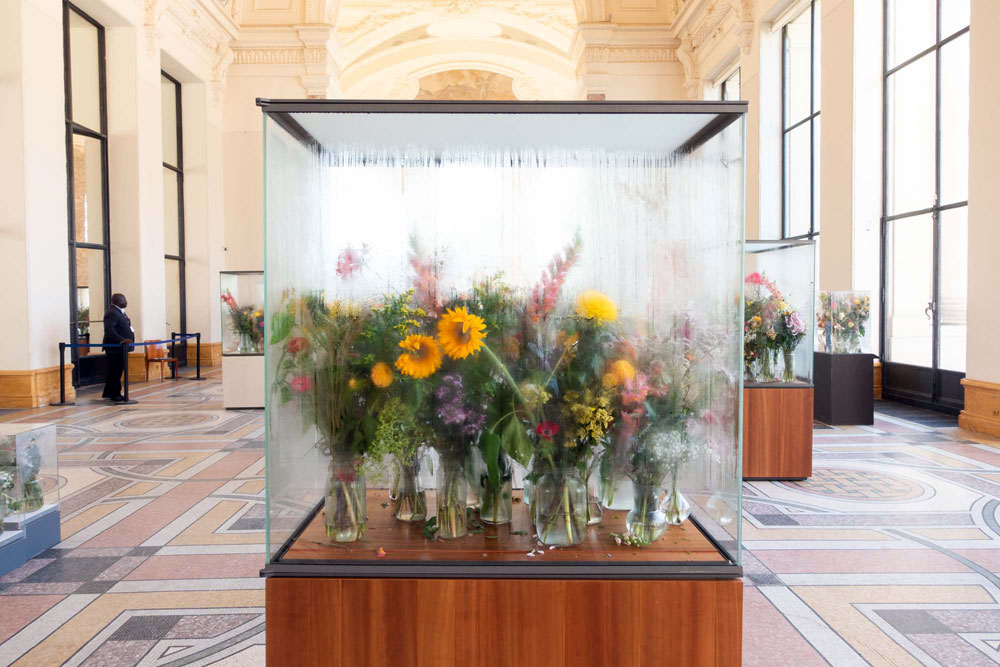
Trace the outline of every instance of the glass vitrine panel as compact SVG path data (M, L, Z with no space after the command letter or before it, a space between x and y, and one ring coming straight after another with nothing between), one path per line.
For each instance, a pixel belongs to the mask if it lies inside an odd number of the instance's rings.
M642 577L674 568L731 573L739 562L743 245L742 103L613 105L381 104L326 102L265 104L265 210L268 551L271 568L320 567L325 572L424 574L436 563L471 576L517 576L529 570L559 576L590 576L598 570Z
M226 271L220 273L221 318L223 324L222 355L259 355L263 353L265 331L264 320L264 275L262 271Z
M41 512L58 505L60 480L58 466L56 427L50 424L31 424L10 423L0 425L0 507L4 517L4 522L17 524L30 515Z

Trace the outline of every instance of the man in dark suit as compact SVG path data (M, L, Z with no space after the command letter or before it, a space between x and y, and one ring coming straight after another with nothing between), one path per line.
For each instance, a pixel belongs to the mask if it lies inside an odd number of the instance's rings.
M117 293L111 297L111 305L107 310L104 316L104 331L103 344L117 346L103 348L108 360L108 370L104 390L102 396L114 402L121 402L125 400L122 394L121 378L124 368L124 356L121 343L131 343L134 339L134 332L129 319L124 310L127 306L127 301L124 295ZM134 349L130 345L128 349Z

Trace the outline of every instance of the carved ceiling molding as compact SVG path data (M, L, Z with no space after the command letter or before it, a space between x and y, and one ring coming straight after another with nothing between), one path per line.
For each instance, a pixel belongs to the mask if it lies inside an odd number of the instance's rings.
M675 49L667 47L651 46L624 46L602 45L592 45L584 47L582 59L585 63L626 64L639 63L662 63L677 62L678 58Z

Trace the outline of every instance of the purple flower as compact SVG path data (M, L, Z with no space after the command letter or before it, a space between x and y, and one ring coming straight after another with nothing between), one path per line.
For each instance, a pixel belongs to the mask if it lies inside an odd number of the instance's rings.
M462 377L456 374L450 374L442 377L442 383L435 393L437 401L437 415L444 424L454 427L460 434L469 437L474 437L484 427L486 418L484 406L477 407L467 405Z
M802 317L800 313L797 311L786 317L786 326L793 335L799 335L805 333L805 325Z

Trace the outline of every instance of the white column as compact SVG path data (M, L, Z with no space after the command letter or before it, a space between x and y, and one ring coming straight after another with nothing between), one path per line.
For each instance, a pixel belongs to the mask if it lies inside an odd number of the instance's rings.
M141 28L129 26L106 28L107 74L109 152L109 197L112 291L124 293L129 300L129 311L138 340L158 338L166 334L162 160L162 126L160 96L160 65L158 44Z
M189 331L202 333L202 344L221 340L218 272L224 268L222 148L221 117L220 105L215 103L210 84L198 82L182 84L182 102L184 170L186 288L187 326Z
M63 87L62 4L57 0L4 0L0 5L0 118L4 141L0 156L0 277L4 323L0 348L0 371L16 371L45 368L58 364L57 342L69 338L69 294L64 91Z

